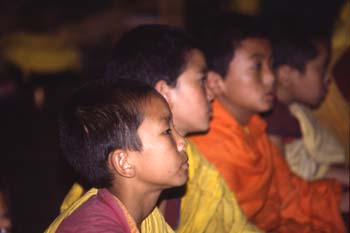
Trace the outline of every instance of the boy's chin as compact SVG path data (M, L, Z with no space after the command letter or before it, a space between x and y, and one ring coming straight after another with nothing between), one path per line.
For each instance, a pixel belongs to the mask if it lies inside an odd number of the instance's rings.
M191 132L188 133L190 134L197 134L206 133L209 129L209 123L207 124L203 124L202 126L194 128Z
M261 107L257 112L260 113L268 112L268 111L272 110L272 109L274 105L272 103L270 104L266 104L266 105Z
M306 104L303 105L305 105L312 109L318 109L321 105L322 101L318 102Z
M325 98L323 96L321 97L320 97L317 99L306 101L299 101L299 103L300 103L307 106L312 109L316 109L320 107L323 102Z

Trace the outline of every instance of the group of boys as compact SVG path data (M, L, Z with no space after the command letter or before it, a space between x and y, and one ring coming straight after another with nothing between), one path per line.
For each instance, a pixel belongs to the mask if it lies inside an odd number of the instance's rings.
M265 121L257 114L271 110L280 86L273 69L274 52L268 36L258 28L254 21L240 25L227 21L213 27L213 31L203 47L182 29L161 25L145 25L139 26L126 33L117 44L113 52L113 57L106 67L105 77L89 83L78 89L67 103L60 120L60 141L64 157L79 174L94 188L85 191L76 183L62 205L62 212L45 232L254 232L345 232L345 226L341 216L340 206L348 213L348 186L344 188L336 179L307 181L292 172L284 155L285 147L274 145L267 135ZM312 38L310 46L314 46L316 52L302 62L300 70L286 62L277 67L286 67L302 74L289 87L287 105L297 102L312 105L300 97L299 91L304 86L309 89L307 97L322 100L326 92L329 74L329 41ZM315 94L310 91L317 87Z

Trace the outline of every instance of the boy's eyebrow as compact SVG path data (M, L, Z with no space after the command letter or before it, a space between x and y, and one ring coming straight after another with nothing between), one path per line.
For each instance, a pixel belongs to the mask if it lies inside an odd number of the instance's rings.
M207 66L202 66L204 67L198 67L198 70L196 71L203 73L207 73L209 69L208 68Z
M171 121L172 117L170 114L165 114L160 116L160 120L165 122L168 123Z
M268 54L268 55L260 53L255 53L250 56L252 59L256 59L258 60L263 59L267 57L268 60L271 61L272 61L273 58L272 53Z
M261 53L255 53L253 54L249 57L256 59L261 59L266 57L266 55Z

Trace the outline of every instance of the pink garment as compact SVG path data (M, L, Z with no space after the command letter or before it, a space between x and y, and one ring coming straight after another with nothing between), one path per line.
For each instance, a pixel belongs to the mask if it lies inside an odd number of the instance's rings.
M115 197L106 189L99 189L97 195L92 196L91 198L84 203L61 223L57 230L57 233L66 233L75 232L94 233L98 232L111 233L129 233L130 229L128 224L127 219L122 209L119 205Z

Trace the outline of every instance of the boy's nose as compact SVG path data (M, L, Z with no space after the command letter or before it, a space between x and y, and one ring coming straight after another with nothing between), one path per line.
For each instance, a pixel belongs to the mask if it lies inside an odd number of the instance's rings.
M185 138L179 134L176 130L177 129L172 130L174 131L173 137L174 137L176 143L177 149L180 152L184 152L186 148L186 143L187 145Z
M205 85L205 90L207 99L210 103L214 98L214 94L213 93L208 86L207 82Z
M264 80L264 84L270 87L274 87L275 83L275 75L271 68L267 68L267 70L265 72L263 82Z

